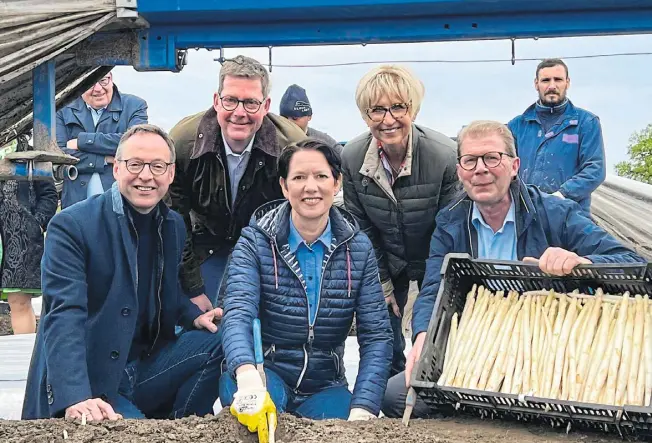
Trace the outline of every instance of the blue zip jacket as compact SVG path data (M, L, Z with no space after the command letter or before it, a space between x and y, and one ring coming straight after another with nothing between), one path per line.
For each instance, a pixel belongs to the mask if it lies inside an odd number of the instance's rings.
M575 107L570 100L560 123L552 127L549 132L545 134L536 112L536 104L531 105L522 115L516 117L507 124L515 139L518 155L521 160L520 177L526 184L534 184L547 193L561 192L564 196L579 203L584 211L590 213L591 193L605 180L606 174L605 154L600 122L598 117L583 109Z
M574 201L560 199L543 192L533 185L525 185L517 179L512 183L510 191L515 203L515 214L517 238L517 252L518 260L528 257L539 258L548 247L558 247L571 251L590 260L594 263L625 263L646 262L643 258L621 244L609 234L590 220ZM413 337L427 330L441 281L441 269L444 258L448 253L468 253L474 258L484 258L477 255L477 233L471 221L473 202L465 193L460 199L440 211L436 223L437 227L432 236L430 247L430 255L426 263L426 272L422 287L413 309Z
M86 198L88 182L94 173L98 173L105 191L109 189L114 181L112 169L113 164L105 164L105 156L114 156L121 137L131 126L148 122L146 101L134 95L120 93L114 84L113 97L95 127L90 111L81 97L75 100L58 111L56 117L56 132L57 144L66 153L76 157L80 160L75 166L79 172L78 177L74 180L65 179L61 198L63 209ZM67 141L77 139L77 150L67 148Z
M62 417L67 407L90 398L103 398L111 402L117 401L119 386L133 341L138 316L136 235L132 231L130 217L124 207L123 198L115 184L111 189L64 210L53 217L48 227L42 264L43 310L27 380L22 419ZM181 216L160 203L159 208L157 240L158 252L155 262L156 284L151 303L153 342L147 354L152 354L176 339L175 325L180 324L189 329L193 328L193 320L203 313L181 291L178 275L185 239L185 226Z
M242 230L242 234L235 247L229 264L224 303L225 314L222 323L222 338L228 370L233 372L243 364L255 364L251 322L257 317L261 320L265 366L278 374L291 389L300 394L311 395L330 387L347 385L343 361L344 345L355 315L360 353L359 370L350 407L364 408L376 416L379 412L390 369L393 339L388 313L378 275L375 253L368 237L360 231L351 215L333 206L330 211L332 241L324 256L321 285L317 300L318 306L314 322L310 324L305 282L296 259L288 246L290 203L280 200L263 205L254 213L250 225Z

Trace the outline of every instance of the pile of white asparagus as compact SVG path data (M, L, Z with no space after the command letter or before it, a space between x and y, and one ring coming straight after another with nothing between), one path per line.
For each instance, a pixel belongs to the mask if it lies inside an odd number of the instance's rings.
M575 293L562 294L552 291L532 291L520 295L515 292L494 294L483 287L474 288L469 292L459 323L457 312L452 316L443 369L438 385L600 404L651 406L652 382L652 301L648 295L631 297L627 292L622 296L606 295L599 289L594 296Z

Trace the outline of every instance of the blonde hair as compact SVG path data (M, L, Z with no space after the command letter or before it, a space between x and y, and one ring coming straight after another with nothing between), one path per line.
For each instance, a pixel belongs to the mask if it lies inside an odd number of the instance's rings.
M387 96L391 99L396 99L402 102L409 104L409 113L412 118L416 117L420 109L425 92L425 88L422 82L407 68L397 65L383 65L378 67L374 68L362 77L358 84L355 95L356 103L360 111L363 118L367 118L366 113L367 109L377 104L383 97Z
M241 55L239 55L232 59L227 59L223 64L220 70L219 76L218 93L221 97L226 76L237 77L251 79L260 79L262 92L264 101L268 97L270 90L270 81L268 72L264 66L255 59Z
M514 138L508 127L504 124L496 121L484 120L478 120L473 122L462 128L457 137L457 149L458 157L461 156L461 148L462 144L466 138L479 138L494 135L498 135L503 139L505 146L505 152L513 157L517 157Z

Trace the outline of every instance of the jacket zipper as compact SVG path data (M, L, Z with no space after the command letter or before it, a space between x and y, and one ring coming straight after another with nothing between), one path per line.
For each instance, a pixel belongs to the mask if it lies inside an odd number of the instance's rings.
M159 267L159 279L157 291L157 299L158 303L157 308L157 328L155 337L151 347L147 355L151 355L151 353L155 347L158 338L160 334L161 324L161 313L162 309L161 296L161 292L163 269L162 263ZM160 225L158 230L159 238L159 246L162 252L162 246L163 242Z
M337 244L322 267L320 285L317 296L317 304L315 316L312 322L310 320L310 310L308 305L308 323L309 329L308 340L307 344L311 350L312 344L314 340L314 324L318 315L320 302L321 292L325 270L331 258L337 249L343 244L349 241L354 236L349 236L347 239ZM297 392L307 369L308 361L308 353L305 342L303 346L304 354L304 365L298 379L294 390ZM285 259L278 248L275 239L272 238L272 247L276 248L279 253L279 255L288 267L300 281L302 284L307 302L308 300L308 296L306 288L298 275Z

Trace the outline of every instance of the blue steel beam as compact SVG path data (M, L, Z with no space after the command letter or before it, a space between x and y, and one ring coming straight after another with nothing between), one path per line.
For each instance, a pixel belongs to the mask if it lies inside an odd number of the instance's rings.
M287 0L239 1L211 0L138 0L138 13L150 22L150 27L138 34L139 58L134 63L137 70L181 70L180 51L190 48L210 48L339 44L384 43L518 38L645 33L652 33L652 0L574 0L551 0L544 2L517 0L411 0L314 0L310 2Z
M56 90L55 83L55 61L51 60L38 66L33 69L33 115L34 119L33 128L33 146L35 151L52 151L51 145L57 146L55 134L56 126L55 112L56 114L55 97ZM52 164L48 162L39 162L29 161L25 163L19 163L15 165L17 175L30 179L40 177L52 177Z

